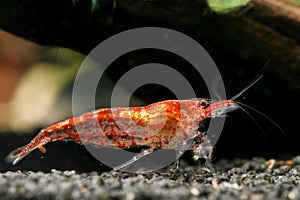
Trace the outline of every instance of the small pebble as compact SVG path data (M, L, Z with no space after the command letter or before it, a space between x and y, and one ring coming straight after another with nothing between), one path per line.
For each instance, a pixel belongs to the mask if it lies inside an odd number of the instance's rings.
M194 196L199 196L200 192L197 188L193 187L192 189L191 187L190 193Z

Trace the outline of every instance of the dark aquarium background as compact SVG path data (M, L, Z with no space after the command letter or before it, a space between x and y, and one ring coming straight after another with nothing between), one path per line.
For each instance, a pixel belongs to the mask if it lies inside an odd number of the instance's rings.
M15 166L5 163L4 158L9 152L28 143L38 132L41 128L71 116L71 103L72 86L77 70L85 56L96 46L107 38L126 30L141 27L160 27L172 29L188 35L204 47L216 64L222 76L226 89L227 97L231 98L242 90L256 77L261 73L264 77L237 99L237 100L268 116L273 122L257 112L245 107L246 112L239 110L227 114L226 121L223 131L215 147L213 161L223 158L247 158L258 157L287 159L299 153L299 141L300 63L300 31L299 14L294 14L295 18L287 16L282 13L277 15L265 5L252 1L232 9L218 9L213 6L212 1L170 0L163 1L155 0L107 0L89 1L53 0L49 1L27 0L2 0L0 4L0 71L1 90L0 171L17 170L50 171L53 167L60 170L71 169L82 172L108 170L87 152L84 146L69 142L54 142L46 145L47 153L43 156L39 151L35 151ZM139 65L151 62L165 64L177 70L189 81L199 98L209 98L208 90L202 78L186 60L170 52L154 49L144 49L127 53L114 61L105 72L105 78L100 79L105 86L105 97L97 94L96 100L98 108L109 106L110 95L116 82L129 70ZM155 84L147 84L136 90L130 102L132 106L143 105L177 97L166 87ZM192 161L190 151L182 157L192 165L198 165Z

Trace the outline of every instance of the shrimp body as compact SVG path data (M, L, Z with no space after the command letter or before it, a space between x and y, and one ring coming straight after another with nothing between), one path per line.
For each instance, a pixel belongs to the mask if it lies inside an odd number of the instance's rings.
M215 102L203 99L196 100L167 100L140 107L127 107L105 108L85 113L79 116L70 118L56 123L46 128L42 129L30 143L11 152L7 157L7 161L14 165L31 152L37 148L45 154L46 150L43 146L48 143L59 140L71 140L81 144L93 144L100 147L108 147L126 149L124 148L146 146L150 148L148 152L152 152L156 148L161 148L178 150L182 150L187 141L198 137L201 141L191 147L195 149L201 150L205 133L199 131L199 127L206 118L217 117L229 111L240 108L233 100L226 100Z

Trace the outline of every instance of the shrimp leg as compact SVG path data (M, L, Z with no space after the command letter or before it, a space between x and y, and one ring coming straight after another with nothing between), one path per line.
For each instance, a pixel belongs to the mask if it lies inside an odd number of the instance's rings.
M153 152L154 151L154 147L151 147L151 148L144 150L142 150L142 152L138 154L129 160L116 167L113 168L114 171L117 171L122 169L125 170L130 165L136 161L149 154Z

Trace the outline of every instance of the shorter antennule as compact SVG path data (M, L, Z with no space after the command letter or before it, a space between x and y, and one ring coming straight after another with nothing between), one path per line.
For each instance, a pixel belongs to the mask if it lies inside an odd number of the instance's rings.
M231 100L234 100L241 96L242 94L250 88L261 79L263 75L262 74L263 70L266 68L270 61L270 59L268 59L268 60L263 67L251 82L240 92L231 98Z
M255 79L251 82L240 92L231 98L231 100L234 100L241 96L242 94L250 88L256 83L263 77L262 73L257 79Z

